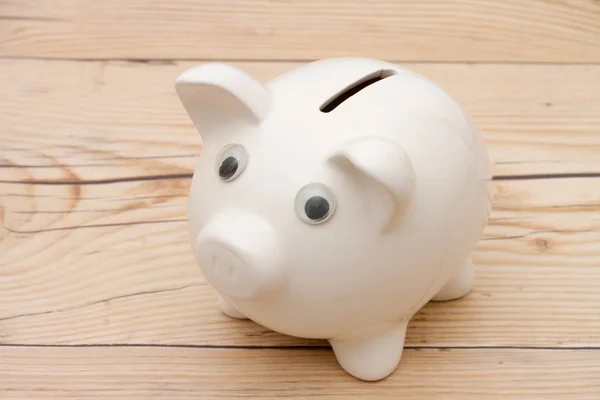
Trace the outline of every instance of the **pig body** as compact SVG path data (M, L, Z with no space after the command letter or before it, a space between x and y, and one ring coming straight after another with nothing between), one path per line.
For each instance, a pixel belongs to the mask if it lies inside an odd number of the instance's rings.
M463 111L449 95L429 80L387 62L369 59L340 58L317 61L290 71L265 84L228 65L206 64L183 72L175 86L185 109L203 137L203 148L191 185L188 210L190 240L199 264L207 280L217 290L222 310L232 317L249 318L266 327L288 335L329 340L341 367L357 378L373 381L388 376L400 362L407 324L416 311L430 300L447 300L464 296L472 289L473 274L470 256L485 226L490 209L490 173L488 157L483 142Z

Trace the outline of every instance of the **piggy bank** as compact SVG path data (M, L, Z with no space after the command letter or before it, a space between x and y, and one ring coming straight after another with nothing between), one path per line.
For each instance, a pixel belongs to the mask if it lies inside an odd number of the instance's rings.
M369 381L385 378L397 368L402 354L406 330L411 317L430 300L443 301L468 295L475 280L470 256L486 224L490 208L490 164L483 141L465 113L445 91L425 77L387 62L362 58L333 58L305 64L264 83L227 64L208 63L185 70L176 80L175 89L185 111L201 135L203 147L191 183L188 208L189 235L195 257L204 276L217 293L222 313L234 318L248 318L272 330L297 337L328 340L340 366L353 377Z

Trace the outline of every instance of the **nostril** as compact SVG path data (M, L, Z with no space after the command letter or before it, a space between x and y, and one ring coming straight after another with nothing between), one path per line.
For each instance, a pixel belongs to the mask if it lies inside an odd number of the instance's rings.
M219 263L213 263L213 266L215 273L216 276L222 276L223 274L223 269L221 264Z
M212 266L217 276L224 278L234 278L236 274L235 271L236 269L234 265L226 260L220 260L214 257L212 259Z

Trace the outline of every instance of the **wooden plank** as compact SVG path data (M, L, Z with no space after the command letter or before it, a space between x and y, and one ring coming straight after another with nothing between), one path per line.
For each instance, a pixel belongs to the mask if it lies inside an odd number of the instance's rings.
M255 346L326 345L321 341L308 341L277 334L248 321L231 320L218 312L215 292L206 282L194 261L188 240L185 216L189 178L97 184L61 185L0 184L0 255L0 344L94 344L132 343ZM407 346L534 346L577 347L600 346L600 319L597 311L600 307L600 247L600 184L597 178L579 179L549 179L495 182L494 210L487 228L474 256L477 273L476 289L466 298L453 302L428 304L411 322L407 337Z
M0 57L84 58L97 59L133 58L138 59L238 59L261 60L284 59L302 60L338 56L365 56L404 61L528 61L543 62L600 62L600 5L594 0L553 1L549 0L476 0L411 2L407 1L313 0L294 1L242 0L209 1L181 0L166 2L157 0L107 1L100 2L81 0L27 0L15 2L4 1L0 3Z
M201 146L201 140L174 93L173 84L178 74L197 63L190 62L162 63L44 61L36 60L0 60L0 78L3 83L0 99L0 179L59 181L103 181L122 178L190 174ZM579 65L563 66L547 65L447 64L409 64L408 67L436 81L458 99L482 132L498 175L600 173L600 90L600 65ZM293 63L233 63L264 81L298 65Z
M341 370L329 349L232 349L119 347L115 348L55 348L1 347L0 352L0 391L3 399L27 398L44 399L82 398L89 399L123 398L132 399L165 398L171 399L242 398L279 399L284 397L336 399L340 398L449 399L473 400L490 399L558 399L597 400L600 389L600 350L554 350L492 349L406 350L398 368L390 377L375 383L360 382Z

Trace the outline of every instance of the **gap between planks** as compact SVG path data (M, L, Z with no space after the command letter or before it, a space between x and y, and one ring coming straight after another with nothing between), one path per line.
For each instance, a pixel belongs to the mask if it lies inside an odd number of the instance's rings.
M208 63L215 62L238 63L276 63L280 64L293 63L303 64L322 60L322 58L314 59L292 59L258 58L253 59L243 58L147 58L83 58L61 57L56 58L50 57L40 57L0 56L0 60L21 61L81 62L95 63L108 62L159 65L175 65L178 63ZM396 64L417 65L421 64L434 65L509 65L572 66L600 66L600 62L576 62L568 61L562 62L546 61L479 61L475 60L455 61L433 60L417 60L385 59L385 61Z
M123 343L73 344L9 343L0 343L0 348L6 347L47 348L160 348L193 349L254 350L302 350L325 349L331 349L331 345L325 344L303 345L204 345L182 344ZM403 347L406 350L438 350L442 351L449 350L548 350L571 351L575 350L580 351L593 351L600 350L600 346L565 347L543 346L510 346L504 345L492 346L484 346L480 345L472 346L420 346L408 345Z
M194 173L184 173L182 174L156 175L132 177L115 178L92 180L48 180L0 181L0 183L9 184L38 185L93 185L118 183L163 180L192 179ZM600 172L583 172L579 173L547 174L500 175L492 176L492 181L523 180L560 179L565 179L570 178L574 179L581 178L600 178Z

